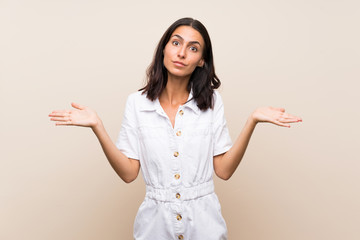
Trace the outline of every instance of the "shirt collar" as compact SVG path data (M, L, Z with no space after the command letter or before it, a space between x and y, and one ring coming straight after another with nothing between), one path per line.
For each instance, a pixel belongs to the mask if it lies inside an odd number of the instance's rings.
M157 105L157 98L155 101L151 101L151 100L147 98L146 93L142 92L141 94L143 98L142 97L143 101L141 102L140 111L154 111L156 110L158 106Z
M184 109L186 107L191 109L192 110L197 114L200 114L200 109L199 109L195 100L194 98L193 100L193 92L191 88L187 102L183 105Z

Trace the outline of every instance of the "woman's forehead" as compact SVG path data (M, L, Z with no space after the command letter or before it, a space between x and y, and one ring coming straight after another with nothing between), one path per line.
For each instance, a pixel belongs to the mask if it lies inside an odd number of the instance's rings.
M192 42L196 41L200 43L200 45L204 46L204 40L202 36L199 31L190 26L180 26L176 28L170 37L179 36L187 42Z

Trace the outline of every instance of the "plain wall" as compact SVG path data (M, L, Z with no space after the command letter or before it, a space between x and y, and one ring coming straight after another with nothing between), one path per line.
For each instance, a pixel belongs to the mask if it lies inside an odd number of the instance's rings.
M236 139L250 113L260 106L284 107L289 113L302 117L304 121L288 129L269 124L258 124L243 160L230 180L222 181L216 177L216 190L222 205L222 212L228 226L230 240L317 240L360 239L360 163L358 153L360 130L359 125L360 35L359 30L360 3L356 0L310 0L182 1L69 0L65 1L37 0L0 0L0 135L0 240L65 240L132 239L132 226L138 208L144 198L145 188L141 175L131 184L123 183L108 163L95 136L90 129L75 127L55 127L47 116L54 109L69 109L72 101L92 107L101 117L111 137L115 142L120 128L126 97L143 85L145 71L151 60L155 47L166 28L178 18L191 16L205 23L212 39L217 74L223 82L220 91L225 104L225 112L232 139Z

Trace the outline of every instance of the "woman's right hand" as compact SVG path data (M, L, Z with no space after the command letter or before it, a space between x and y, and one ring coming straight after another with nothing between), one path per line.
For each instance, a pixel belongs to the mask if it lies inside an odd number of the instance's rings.
M88 107L75 103L71 103L72 107L76 108L75 109L69 110L56 110L49 114L50 120L56 122L56 126L62 126L60 125L69 126L75 126L90 127L92 128L97 126L101 121L96 112Z

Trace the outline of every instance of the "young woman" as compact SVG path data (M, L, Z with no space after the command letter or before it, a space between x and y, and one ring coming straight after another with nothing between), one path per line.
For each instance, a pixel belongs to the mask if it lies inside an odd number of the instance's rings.
M255 126L260 122L267 122L286 127L290 127L289 123L301 122L301 118L288 114L281 108L264 107L256 109L248 119L242 131L233 145L230 138L226 124L222 99L216 90L220 85L220 81L215 74L211 42L206 29L199 21L189 18L183 18L172 24L163 35L158 45L152 62L147 72L148 81L145 87L128 97L121 129L116 145L111 141L100 119L92 109L72 102L73 110L54 111L49 115L56 125L70 125L90 127L97 137L109 162L121 179L128 183L137 178L140 167L146 184L146 196L138 211L134 225L134 239L148 240L153 239L167 240L171 239L212 240L227 239L227 228L221 213L220 204L214 191L213 172L220 178L226 180L230 178L242 159Z

